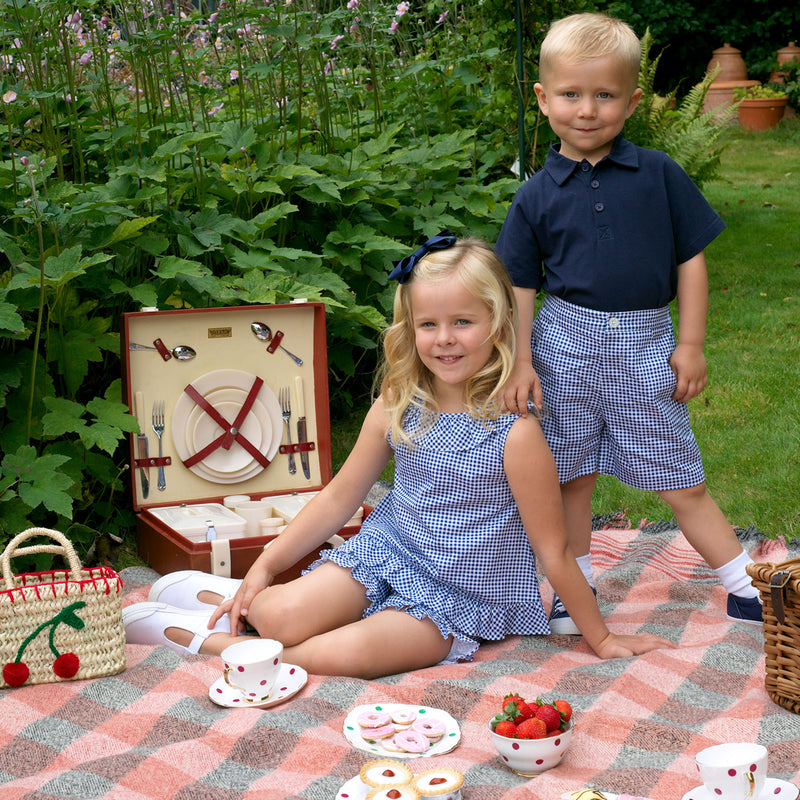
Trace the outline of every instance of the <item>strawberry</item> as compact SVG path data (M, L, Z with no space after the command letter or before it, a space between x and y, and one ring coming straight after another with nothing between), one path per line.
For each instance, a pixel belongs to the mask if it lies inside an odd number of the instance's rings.
M501 720L494 726L494 732L501 736L511 738L515 738L517 727L513 721L509 720Z
M554 704L560 713L565 727L568 724L572 716L573 710L569 702L565 700L556 700Z
M509 716L518 725L523 721L534 716L535 707L531 707L523 699L507 700L503 707L505 714Z
M544 738L547 734L547 730L545 722L535 716L525 720L517 726L516 734L516 738L521 739L539 739Z
M561 714L555 705L543 704L537 707L535 714L536 718L544 722L549 733L560 728L562 721Z
M525 703L524 699L520 694L512 693L505 696L502 701L501 705L504 711L507 704L512 702L516 703L520 702Z

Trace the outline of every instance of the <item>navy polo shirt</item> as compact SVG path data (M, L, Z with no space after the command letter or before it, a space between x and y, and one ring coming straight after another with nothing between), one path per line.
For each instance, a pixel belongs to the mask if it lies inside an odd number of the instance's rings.
M663 152L641 148L618 136L609 155L593 166L587 161L577 162L563 156L552 146L543 168L520 187L509 210L495 247L515 286L544 291L576 305L602 311L624 311L664 307L677 295L677 266L701 252L726 227L682 168Z

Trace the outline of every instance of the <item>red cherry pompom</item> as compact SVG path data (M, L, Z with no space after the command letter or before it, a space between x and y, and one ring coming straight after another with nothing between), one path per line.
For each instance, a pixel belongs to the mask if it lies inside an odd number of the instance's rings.
M72 678L78 671L80 664L78 656L71 652L60 655L55 661L53 665L53 672L59 677L66 679Z
M21 662L10 662L5 665L2 672L4 681L8 686L15 687L20 686L28 680L30 674L28 666Z

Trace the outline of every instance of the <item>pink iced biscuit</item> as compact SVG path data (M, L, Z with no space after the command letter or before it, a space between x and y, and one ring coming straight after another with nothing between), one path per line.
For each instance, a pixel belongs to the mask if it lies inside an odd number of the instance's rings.
M385 739L395 734L396 730L393 724L389 724L373 728L366 728L361 731L361 736L367 740L376 740Z
M416 718L416 714L412 711L408 710L398 710L393 713L391 718L393 723L398 726L398 730L401 728L405 728L411 725Z
M411 727L412 730L422 734L429 739L439 739L444 735L445 731L444 723L435 718L420 718L415 721Z
M357 719L358 724L363 728L376 728L388 725L391 721L391 716L388 712L373 710L371 711L366 711L359 715Z
M388 752L392 752L399 753L406 752L404 749L394 742L394 738L390 739L385 739L381 740L381 744L382 748Z
M402 748L405 752L414 753L422 753L427 751L430 747L430 740L424 735L412 729L407 730L396 733L393 739L394 744Z

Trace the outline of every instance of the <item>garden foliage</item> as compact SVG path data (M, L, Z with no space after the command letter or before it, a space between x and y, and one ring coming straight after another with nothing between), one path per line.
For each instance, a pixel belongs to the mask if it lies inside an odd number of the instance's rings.
M370 384L377 338L392 304L387 268L422 238L445 228L494 240L518 181L510 171L517 154L514 3L510 0L402 2L390 5L373 0L224 0L217 5L173 5L165 0L125 0L106 5L88 0L7 0L0 9L0 122L4 133L0 163L0 540L33 524L59 528L88 551L100 532L120 535L131 527L126 437L138 428L120 395L119 314L145 306L168 308L285 302L300 297L325 303L333 406L346 406ZM535 164L549 142L528 90L536 52L549 20L577 9L553 2L524 6L526 128Z

